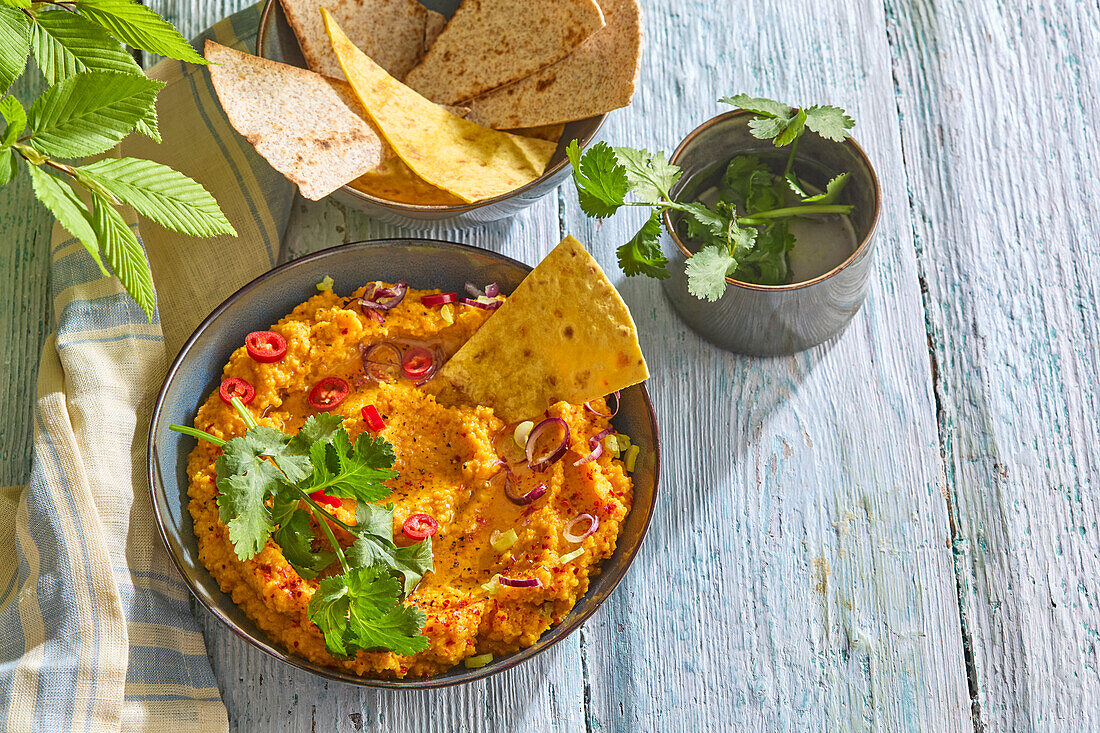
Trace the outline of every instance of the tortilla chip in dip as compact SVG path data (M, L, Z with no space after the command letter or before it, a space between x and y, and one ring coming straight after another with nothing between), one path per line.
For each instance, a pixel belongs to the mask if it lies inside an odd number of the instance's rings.
M397 81L353 44L329 12L322 10L325 23L335 51L348 80L366 111L382 135L398 156L422 179L470 203L506 193L533 181L543 173L556 148L555 143L491 130L454 115Z
M599 0L607 24L586 39L580 46L562 60L512 84L489 92L467 103L472 107L471 118L496 130L532 127L589 118L628 105L634 93L641 57L641 12L636 0Z
M405 80L408 85L433 101L443 104L454 104L524 77L564 57L584 40L605 25L599 5L590 0L464 0L419 64L411 70Z
M310 69L330 77L343 78L343 73L333 52L320 13L322 6L330 11L353 42L393 76L400 80L418 63L427 47L426 38L430 25L432 33L437 35L446 21L440 14L429 10L415 0L280 0Z
M534 419L552 405L562 400L577 404L593 400L648 379L648 370L639 346L636 328L625 303L592 256L570 235L549 253L470 339L443 366L438 375L473 403L491 406L504 421Z
M428 183L415 174L398 156L392 154L380 166L348 184L350 187L377 198L394 202L427 206L451 206L465 204L461 199Z
M384 158L384 143L362 113L355 97L347 85L312 72L250 55L206 40L205 57L211 64L208 68L219 100L232 126L277 170L298 185L303 197L317 200L378 166Z

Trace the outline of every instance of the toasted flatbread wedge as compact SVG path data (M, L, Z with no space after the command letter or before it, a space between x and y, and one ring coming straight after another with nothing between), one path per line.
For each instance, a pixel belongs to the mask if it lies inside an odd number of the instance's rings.
M599 0L606 22L605 27L594 33L562 60L512 84L489 92L467 103L471 108L470 119L497 129L527 128L582 119L606 113L629 104L634 92L641 59L641 12L636 0Z
M280 0L310 69L330 77L344 78L333 52L320 13L321 6L329 10L354 43L394 77L401 79L419 62L429 44L426 39L430 24L433 40L447 20L439 14L429 10L415 0Z
M464 0L419 64L408 73L405 83L426 97L440 104L455 104L529 75L563 58L605 24L599 5L591 0Z
M326 78L313 72L243 53L208 40L205 46L205 56L217 96L233 127L277 170L298 185L303 197L316 200L379 166L385 157L385 144L361 110L352 90L343 82Z
M597 263L577 240L569 236L544 258L507 299L439 371L440 397L446 399L451 388L471 403L489 406L506 422L538 418L549 406L563 400L576 405L593 400L648 379L648 370L638 342L637 330L627 307Z

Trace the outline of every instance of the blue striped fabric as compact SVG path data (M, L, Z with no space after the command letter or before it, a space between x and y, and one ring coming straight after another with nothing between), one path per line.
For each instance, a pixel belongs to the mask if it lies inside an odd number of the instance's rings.
M203 69L165 60L149 73L167 82L158 102L165 145L149 147L127 141L124 154L153 158L185 171L211 188L240 234L240 240L199 242L142 227L132 212L126 212L149 253L158 290L158 315L151 324L113 278L105 278L81 246L60 228L55 228L51 276L56 332L43 351L34 414L34 451L28 485L0 490L0 729L11 731L226 731L226 714L187 592L156 533L145 475L145 446L150 406L179 340L227 293L274 264L294 191L228 126ZM203 35L251 52L259 16L258 5L219 23ZM230 245L242 266L209 268ZM184 261L178 257L183 246L194 256Z

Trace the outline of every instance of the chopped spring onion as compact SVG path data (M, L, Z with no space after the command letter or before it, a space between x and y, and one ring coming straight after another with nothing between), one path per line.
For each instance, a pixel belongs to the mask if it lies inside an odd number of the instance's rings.
M584 548L578 548L560 557L558 562L559 566L564 566L584 553Z
M513 527L506 532L494 531L491 536L491 545L496 552L504 552L511 548L518 539L518 535Z
M628 435L615 433L615 436L619 451L622 452L626 451L633 445Z
M486 583L481 585L481 588L491 595L495 594L499 591L501 587L498 581L500 574L496 574Z
M634 472L637 459L640 452L640 447L636 445L632 445L628 450L624 461L627 472L633 473Z
M453 306L449 303L443 305L440 309L440 314L444 321L449 324L453 324L454 322Z
M488 653L469 657L464 660L465 667L469 669L475 669L483 667L490 663L493 659L493 655Z
M321 292L329 291L333 291L334 281L331 276L326 275L321 282L317 283L316 286L317 290Z
M618 458L620 457L620 449L618 441L618 434L613 434L605 437L604 441L604 445L606 449L613 457Z
M515 444L521 449L525 448L531 432L535 426L534 421L525 421L518 424L514 430L513 437Z

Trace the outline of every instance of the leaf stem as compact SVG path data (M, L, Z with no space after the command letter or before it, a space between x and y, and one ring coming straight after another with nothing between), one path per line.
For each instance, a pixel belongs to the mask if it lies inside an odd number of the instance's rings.
M191 436L201 440L205 440L214 444L219 447L223 447L228 442L209 433L196 428L176 424L172 424L168 428L175 432Z
M782 218L814 214L849 214L852 209L852 205L831 204L829 205L813 205L784 207L755 213L750 216L738 218L738 224L745 225L759 224L765 221Z
M258 423L252 415L237 396L232 396L231 401L232 405L236 410L250 430L258 427Z
M328 512L320 509L313 501L306 497L307 502L311 505L311 510L316 520L325 533L343 568L344 574L348 573L350 569L342 548L336 540L334 535L325 518L332 518ZM305 496L304 492L298 489L299 492Z
M299 494L301 499L305 501L313 510L322 512L324 516L348 532L355 534L356 528L347 524L324 509L316 502L312 499L310 495L298 487L292 486Z

